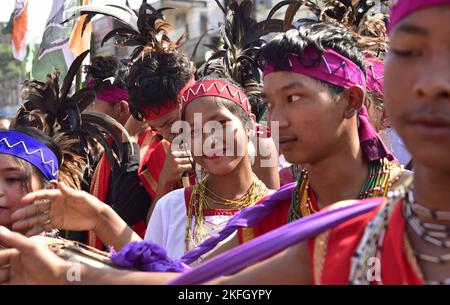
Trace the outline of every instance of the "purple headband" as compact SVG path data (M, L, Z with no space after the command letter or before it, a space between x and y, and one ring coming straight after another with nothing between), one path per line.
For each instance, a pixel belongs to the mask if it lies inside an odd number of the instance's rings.
M301 63L298 56L294 54L290 56L289 61L290 68L289 71L299 73L330 84L347 89L358 84L365 89L366 87L366 78L364 72L352 61L331 49L327 48L321 57L320 65L306 66ZM318 54L316 50L309 48L304 51L304 56L307 58L317 58ZM277 71L275 67L269 63L264 66L264 76Z
M358 84L366 90L366 79L364 73L355 63L331 49L326 49L319 66L305 67L296 56L293 55L288 59L291 67L289 71L305 75L321 81L347 89ZM362 149L366 158L369 162L381 159L386 157L391 160L394 159L393 155L385 146L368 119L367 109L364 105L360 110L359 115L359 137ZM369 66L369 81L367 84L369 90L381 91L382 83L382 63L376 63L373 59L369 58L372 62L373 66ZM264 76L277 71L274 66L268 63L264 69ZM312 49L307 49L303 55L313 58L317 56Z
M109 85L107 86L103 86L96 94L97 99L99 99L108 103L112 104L116 104L122 101L124 101L128 102L128 91L117 86L113 85ZM87 82L87 86L91 88L95 86L95 80L91 78Z
M432 6L443 5L450 5L450 0L398 0L395 1L390 13L390 19L388 27L388 32L392 31L396 24L406 17L415 12Z
M0 131L0 154L8 154L22 159L34 165L43 175L48 180L58 180L58 165L59 163L57 157L46 145L27 135L16 131Z

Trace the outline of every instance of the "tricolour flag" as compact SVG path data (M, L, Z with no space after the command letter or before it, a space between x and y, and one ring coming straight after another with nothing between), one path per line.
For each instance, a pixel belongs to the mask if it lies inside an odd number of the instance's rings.
M28 0L16 0L16 2L13 14L12 25L12 44L13 56L17 59L21 61L24 59L27 53L27 48L28 18Z
M89 0L53 0L53 4L51 12L48 18L40 47L35 56L32 71L32 77L41 80L45 80L47 74L53 72L55 68L59 69L61 73L61 80L66 75L68 68L76 57L85 50L89 49L91 32L91 25L88 25L82 38L80 34L81 32L82 23L85 17L79 19L75 22L74 20L61 24L67 17L71 16L75 8L82 4L89 4Z

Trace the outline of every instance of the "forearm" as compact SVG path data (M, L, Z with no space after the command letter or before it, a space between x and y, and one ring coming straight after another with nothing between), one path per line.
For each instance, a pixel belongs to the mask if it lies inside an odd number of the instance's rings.
M127 244L133 241L140 241L142 240L126 223L111 207L105 205L100 214L99 222L95 229L96 235L101 239L104 244L108 245L113 246L116 251L118 251L121 249Z
M161 273L145 272L130 270L101 269L81 264L79 268L80 274L79 281L71 281L67 280L67 284L96 285L96 284L117 285L158 285L164 284L180 275L177 273ZM76 268L74 265L70 268ZM71 271L67 269L66 273Z

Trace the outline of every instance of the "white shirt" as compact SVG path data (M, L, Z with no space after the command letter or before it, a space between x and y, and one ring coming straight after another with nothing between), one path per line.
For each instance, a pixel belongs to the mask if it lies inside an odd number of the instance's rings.
M149 222L144 240L151 240L166 249L168 256L172 259L177 259L183 256L185 252L185 238L187 222L187 216L184 189L178 189L167 194L158 200ZM203 241L223 229L228 221L237 211L231 210L226 212L227 215L220 215L222 210L206 210L205 215L204 228L207 234ZM189 249L193 247L191 243Z

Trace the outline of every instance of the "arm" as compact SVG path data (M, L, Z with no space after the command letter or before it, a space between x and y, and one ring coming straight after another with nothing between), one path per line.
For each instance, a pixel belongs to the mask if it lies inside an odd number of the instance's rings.
M300 243L268 259L247 268L231 276L224 277L214 280L208 284L258 285L264 285L297 284L307 285L313 283L311 271L308 244L306 243Z
M9 249L0 251L0 284L60 284L64 285L71 284L162 284L178 276L178 273L154 273L125 270L103 269L98 269L86 265L66 261L57 256L45 246L40 244L33 240L29 239L18 233L12 232L0 226L0 243ZM80 278L75 278L70 275L76 271L80 272Z
M45 230L56 228L75 231L92 230L100 237L105 244L111 245L117 250L121 249L124 245L132 241L141 240L139 236L132 230L112 208L88 193L70 188L61 183L57 183L57 189L45 189L30 193L23 197L21 201L24 207L14 212L11 217L13 221L13 229L18 231L25 232L29 236L35 235Z

